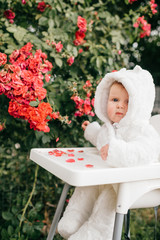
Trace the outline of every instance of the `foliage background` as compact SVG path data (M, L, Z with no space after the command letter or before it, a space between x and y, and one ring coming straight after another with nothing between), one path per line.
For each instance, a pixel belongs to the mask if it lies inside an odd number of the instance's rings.
M68 116L72 124L67 124L62 121L54 120L49 123L50 131L49 133L35 131L30 129L28 123L24 120L14 118L8 114L8 100L5 95L0 95L0 123L5 124L5 128L0 132L0 213L0 225L1 239L21 240L24 239L45 239L48 230L62 189L63 183L41 168L39 168L37 180L35 174L36 167L34 163L29 160L29 153L31 148L38 147L65 147L90 146L83 138L83 132L81 128L81 123L86 119L93 121L97 117L84 114L81 118L74 115L76 111L75 103L71 98L74 93L82 99L86 100L86 92L83 87L88 79L92 85L88 90L90 94L90 99L94 98L94 92L97 84L104 75L107 72L124 67L131 68L138 63L143 67L151 71L154 77L156 85L159 85L159 80L160 76L159 67L160 61L158 55L160 51L160 19L159 14L153 15L150 8L149 1L136 1L131 4L126 0L123 1L119 0L76 0L51 0L45 1L46 7L43 12L36 8L41 1L33 0L28 0L25 4L20 0L0 0L0 51L9 55L16 49L20 49L26 43L31 42L34 46L34 50L39 49L46 53L53 66L51 73L51 79L49 83L44 83L44 87L48 90L46 99L55 111L59 111L62 116ZM141 239L150 240L154 227L154 220L153 211L149 209L149 212L145 212L138 213L133 210L132 239ZM85 43L81 45L75 46L73 42L75 39L75 33L78 29L77 24L77 19L79 15L87 20L87 31L85 34ZM143 16L143 14L152 27L151 35L142 39L139 36L141 29L132 27L138 17ZM57 42L61 41L63 48L61 52L57 52L53 46L47 44L46 40ZM14 22L12 24L4 15L4 10L11 9L15 14ZM25 214L23 219L22 214L33 188L33 184L36 180L36 186L33 195ZM67 63L67 59L74 56L74 62L70 67ZM148 214L146 222L140 216ZM55 239L61 239L58 233ZM157 0L158 8L160 8L160 4ZM80 48L84 51L79 53ZM59 141L55 140L59 137Z

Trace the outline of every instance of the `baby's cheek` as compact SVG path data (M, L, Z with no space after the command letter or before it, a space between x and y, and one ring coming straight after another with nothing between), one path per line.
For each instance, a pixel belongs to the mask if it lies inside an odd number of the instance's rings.
M112 117L114 112L113 108L111 109L112 108L108 109L108 112L107 113L109 118L111 118Z

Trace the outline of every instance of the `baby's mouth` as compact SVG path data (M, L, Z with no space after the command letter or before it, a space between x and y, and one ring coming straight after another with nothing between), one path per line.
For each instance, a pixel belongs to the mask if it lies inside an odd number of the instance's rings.
M116 115L118 115L122 116L124 114L121 112L116 112Z

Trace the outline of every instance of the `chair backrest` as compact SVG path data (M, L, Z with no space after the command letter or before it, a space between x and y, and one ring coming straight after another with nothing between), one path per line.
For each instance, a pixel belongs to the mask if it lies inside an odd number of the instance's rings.
M160 135L160 114L158 114L153 116L152 116L150 120L150 122L152 125Z

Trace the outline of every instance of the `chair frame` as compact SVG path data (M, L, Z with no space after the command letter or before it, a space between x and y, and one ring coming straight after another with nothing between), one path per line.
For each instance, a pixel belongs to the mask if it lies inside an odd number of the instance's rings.
M95 164L95 169L87 169L81 168L78 164L77 167L65 164L64 157L55 159L48 155L48 152L53 149L38 148L36 149L32 149L30 155L30 159L39 165L59 178L65 183L50 229L47 240L52 240L55 234L57 225L62 212L69 188L72 186L76 187L85 186L89 186L105 184L118 184L117 201L115 224L114 229L113 240L119 240L121 239L123 223L124 219L127 219L127 214L128 210L132 208L133 202L135 202L149 192L153 192L154 194L154 189L160 188L160 163L156 163L146 166L127 168L106 168L103 161L101 163L99 158L95 151L95 148L74 148L71 150L78 151L85 151L82 155L83 157L87 157L86 162L91 161ZM125 240L129 239L129 230L126 224L125 231ZM132 185L132 194L131 199L135 201L130 202L129 197L130 195L129 188L130 190ZM152 207L157 206L160 202L160 198L159 196L158 201L154 202ZM137 186L140 186L143 185L143 193L141 189L137 191ZM67 149L60 149L64 151L67 151ZM87 154L93 151L93 154Z

